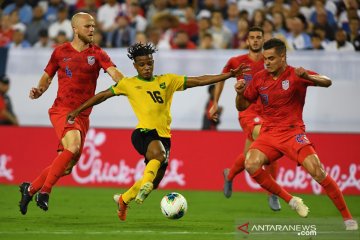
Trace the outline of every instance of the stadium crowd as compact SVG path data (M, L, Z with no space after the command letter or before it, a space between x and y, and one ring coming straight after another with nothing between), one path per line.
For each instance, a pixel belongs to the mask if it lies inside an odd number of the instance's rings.
M1 18L0 29L0 47L19 48L35 47L40 48L52 48L72 39L72 28L70 18L74 13L81 11L92 14L97 21L97 30L94 43L102 47L113 48L127 47L136 42L152 42L160 49L246 49L246 39L249 26L262 26L265 32L265 40L276 37L285 41L289 50L298 50L313 49L329 51L360 51L359 21L360 17L359 0L353 0L183 0L124 0L120 1L112 0L17 0L13 1L5 0L1 6L0 13Z

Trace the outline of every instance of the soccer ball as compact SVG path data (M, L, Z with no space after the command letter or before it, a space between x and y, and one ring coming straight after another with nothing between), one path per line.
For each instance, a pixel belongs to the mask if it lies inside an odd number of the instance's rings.
M174 192L168 194L163 197L160 204L161 210L165 217L169 218L170 219L178 219L182 217L183 217L187 210L187 202L184 196L178 193Z

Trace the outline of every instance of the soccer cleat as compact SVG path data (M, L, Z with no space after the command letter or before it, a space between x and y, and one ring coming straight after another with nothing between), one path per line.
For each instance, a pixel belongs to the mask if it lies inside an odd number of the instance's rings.
M353 230L358 230L358 225L357 221L353 219L348 219L350 220L345 220L344 222L346 229L346 230L355 231Z
M26 182L24 182L19 186L20 190L19 190L21 193L21 199L19 203L20 211L24 216L27 212L27 208L30 201L32 201L32 197L29 192L28 189L30 185L30 183Z
M145 199L146 199L153 189L153 183L149 182L147 182L142 186L141 187L135 199L135 202L139 204L142 204Z
M49 195L48 193L38 193L36 197L37 206L44 210L45 211L49 210L48 209Z
M232 181L228 180L229 171L231 171L227 168L223 170L224 182L224 186L223 191L226 198L230 198L232 194Z
M126 219L128 205L123 201L122 196L121 194L115 194L113 197L114 201L117 203L118 209L117 213L120 220L125 221Z
M306 218L309 212L309 209L303 202L301 198L297 197L294 196L290 201L289 204L292 209L296 211L299 215L300 216Z
M281 207L279 199L277 195L271 194L273 195L269 195L268 198L269 207L274 211L280 211L281 209Z

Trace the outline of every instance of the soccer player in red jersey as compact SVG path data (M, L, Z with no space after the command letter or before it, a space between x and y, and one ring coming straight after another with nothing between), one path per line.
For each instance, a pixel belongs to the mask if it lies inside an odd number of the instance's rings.
M239 113L239 117L238 117L240 125L247 137L244 149L242 153L240 153L233 164L230 169L226 168L223 172L224 178L224 187L223 189L225 197L230 198L232 194L232 182L236 175L242 172L245 168L245 156L251 143L258 137L261 127L262 122L261 113L261 109L260 102L252 105L247 109ZM251 81L256 73L264 69L264 62L262 54L262 49L264 41L264 32L262 28L257 26L249 28L247 43L249 47L249 52L246 54L237 56L230 58L223 69L223 73L229 72L229 70L243 64L250 69L242 75L237 77L237 80L244 79L247 85ZM224 82L220 82L216 83L213 107L210 109L209 114L215 120L218 118L218 102L225 83ZM281 208L279 200L276 195L270 194L268 199L270 208L275 211L279 211ZM273 178L276 179L278 166L277 162L273 161L270 165L266 166L266 170L270 172Z
M123 77L122 73L117 69L107 54L100 48L92 44L95 27L95 19L89 14L80 12L74 15L71 21L75 38L70 42L60 45L54 50L44 73L40 79L37 87L32 88L29 95L31 99L37 99L46 91L51 83L54 76L57 72L58 78L58 87L57 96L52 106L49 110L49 117L59 139L58 156L53 160L52 164L45 168L37 178L30 183L25 182L20 185L21 199L19 203L21 213L26 214L28 205L34 194L38 192L36 196L36 201L38 206L46 212L48 209L49 196L52 188L60 177L70 174L73 166L76 164L81 154L86 134L89 127L89 116L91 112L91 107L83 112L72 122L67 122L66 117L68 112L75 109L88 99L94 96L100 69L104 69L112 78L116 82Z
M245 167L251 177L265 189L270 192L279 196L287 202L300 216L305 217L308 215L308 207L304 204L300 198L291 195L277 184L274 180L267 172L262 169L263 165L273 161L284 155L295 161L303 167L323 188L343 217L346 230L358 230L358 224L353 218L345 202L343 195L336 183L325 171L316 153L312 144L306 136L305 131L305 126L302 117L303 108L305 101L306 91L308 86L312 86L329 87L333 82L327 77L307 70L301 67L297 68L287 65L286 58L286 46L281 40L274 38L265 42L263 48L263 54L266 69L256 74L251 82L245 87L245 80L238 81L235 86L237 93L236 102L236 106L239 111L243 111L259 98L261 98L263 123L260 136L252 143L246 156Z

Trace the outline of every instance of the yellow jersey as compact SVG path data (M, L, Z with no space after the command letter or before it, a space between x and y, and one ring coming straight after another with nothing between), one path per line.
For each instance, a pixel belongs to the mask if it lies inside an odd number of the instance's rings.
M173 97L174 91L181 91L186 89L186 83L187 77L174 74L163 74L165 75L153 76L151 80L147 80L143 79L138 76L130 77L125 77L118 82L118 83L111 87L112 92L116 95L126 95L138 120L137 128L151 129L156 129L160 137L171 138L170 130L170 126L172 119L170 109Z

